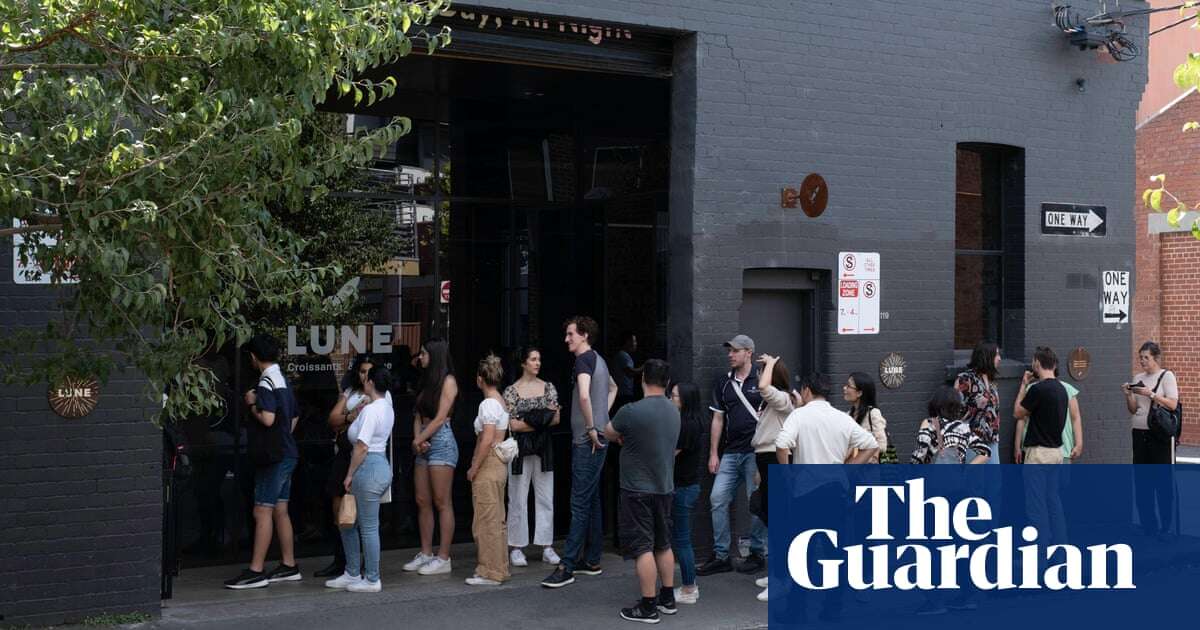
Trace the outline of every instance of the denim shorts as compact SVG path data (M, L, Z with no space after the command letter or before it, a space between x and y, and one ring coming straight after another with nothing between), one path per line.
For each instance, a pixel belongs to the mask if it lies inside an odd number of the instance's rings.
M457 444L448 422L442 425L429 440L430 444L429 450L415 457L415 465L434 466L447 466L453 468L457 466L459 454Z
M280 502L288 502L290 495L291 476L297 464L297 458L287 457L279 462L266 466L255 468L255 474L254 499L255 505L273 507Z

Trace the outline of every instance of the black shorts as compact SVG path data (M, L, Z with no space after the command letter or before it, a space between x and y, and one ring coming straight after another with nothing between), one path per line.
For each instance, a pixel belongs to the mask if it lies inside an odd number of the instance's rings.
M635 559L642 554L669 550L671 546L671 513L673 502L673 494L656 494L632 492L622 489L620 493L620 513L619 520L621 547L625 559Z

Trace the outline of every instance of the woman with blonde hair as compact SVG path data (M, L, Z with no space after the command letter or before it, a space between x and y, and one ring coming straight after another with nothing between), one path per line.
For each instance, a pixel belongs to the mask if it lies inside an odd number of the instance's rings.
M496 355L490 354L479 363L475 382L486 396L479 406L474 425L476 444L467 478L472 485L473 513L472 533L477 546L478 564L474 575L465 581L470 586L497 586L509 578L507 535L504 508L505 491L507 482L507 466L494 449L504 438L510 421L505 402L499 391L504 376L500 360Z

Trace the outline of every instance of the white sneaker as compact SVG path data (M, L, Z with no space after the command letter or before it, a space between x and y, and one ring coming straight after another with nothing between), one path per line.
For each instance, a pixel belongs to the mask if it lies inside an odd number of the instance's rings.
M528 567L528 562L522 550L520 549L513 549L510 553L510 561L513 566L518 567Z
M476 575L466 579L465 582L467 585L478 586L500 586L501 582L482 577Z
M420 552L419 551L413 559L402 567L404 571L408 572L417 571L434 559L435 556L429 555Z
M324 583L324 587L332 589L346 589L351 585L359 582L363 580L363 578L358 576L351 576L347 573L343 573L342 575L336 578L328 580Z
M543 549L542 558L543 563L551 565L558 565L561 563L561 559L551 546Z
M452 566L450 559L443 559L436 555L434 558L422 566L418 571L419 575L426 576L432 575L447 574L451 573Z
M699 589L697 585L693 590L687 591L681 588L674 588L674 595L676 603L681 604L697 604L699 597Z
M762 588L768 588L768 576L764 576L756 580L755 583L756 586Z
M763 591L756 596L758 601L763 602L768 602L768 589L764 587Z
M382 584L381 580L372 582L364 578L357 582L346 587L346 591L361 593L376 593L380 592L382 588Z

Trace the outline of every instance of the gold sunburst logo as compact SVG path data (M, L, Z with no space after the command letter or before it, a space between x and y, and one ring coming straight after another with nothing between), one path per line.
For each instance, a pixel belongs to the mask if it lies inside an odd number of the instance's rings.
M894 353L890 353L881 361L879 370L881 380L887 389L896 389L901 386L905 378L906 361L900 354Z
M73 419L81 418L91 413L97 406L100 392L98 383L95 379L89 378L66 377L50 387L48 393L48 401L51 408L55 413L64 418Z

